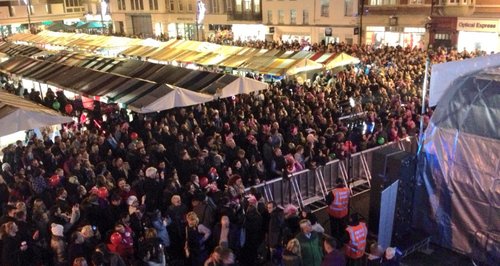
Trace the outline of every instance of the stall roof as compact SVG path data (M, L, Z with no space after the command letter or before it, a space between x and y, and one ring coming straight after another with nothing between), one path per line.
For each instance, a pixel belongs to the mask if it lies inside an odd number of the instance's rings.
M0 127L0 136L4 136L19 131L57 124L68 123L73 121L71 117L62 116L61 114L51 109L20 97L0 90L0 124L9 126L4 126Z
M135 60L113 59L82 55L73 53L67 54L63 53L49 57L48 61L44 61L18 56L10 59L0 65L0 71L17 74L26 78L46 83L84 95L97 96L105 96L113 101L127 104L134 110L141 112L159 111L175 107L197 104L221 97L227 97L267 89L267 84L251 79L226 74L195 70ZM106 69L107 73L95 69L103 69L103 65L111 66ZM156 93L165 92L169 95L164 95L159 98ZM151 97L151 93L155 93L156 97Z
M11 43L4 42L0 42L0 52L8 55L9 56L21 55L28 56L32 56L39 53L44 51L36 47L24 45L20 45Z

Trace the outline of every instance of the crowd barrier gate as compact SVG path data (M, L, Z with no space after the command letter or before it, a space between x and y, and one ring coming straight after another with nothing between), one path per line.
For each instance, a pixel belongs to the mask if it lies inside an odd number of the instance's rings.
M326 207L325 197L336 185L337 178L340 178L346 185L349 189L352 197L369 191L371 187L371 171L373 158L373 154L378 150L387 147L391 147L406 151L416 155L418 145L416 137L412 137L393 142L356 153L353 154L348 158L342 160L336 159L314 169L307 169L290 174L287 178L278 178L264 182L253 187L256 191L260 193L266 201L274 201L279 206L283 208L290 203L301 208L309 206L314 210L318 210ZM245 189L249 193L251 188Z

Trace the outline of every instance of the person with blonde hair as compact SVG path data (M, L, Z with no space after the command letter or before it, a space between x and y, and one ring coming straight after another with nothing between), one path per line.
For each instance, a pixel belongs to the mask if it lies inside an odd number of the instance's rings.
M286 248L284 251L282 261L284 266L302 266L301 251L301 249L299 241L295 238L294 238L287 242Z
M88 266L88 264L85 258L83 257L78 257L74 259L72 266Z
M195 212L190 212L186 214L187 225L185 228L185 245L184 247L185 255L188 260L187 265L198 266L204 263L208 256L208 251L205 243L211 235L211 230L202 224L199 224L199 219Z
M18 227L16 223L12 221L10 221L1 225L0 230L0 238L2 243L1 258L0 265L5 266L21 266L26 264L26 262L23 263L24 255L28 249L28 245L24 240L22 243L18 236L17 238Z

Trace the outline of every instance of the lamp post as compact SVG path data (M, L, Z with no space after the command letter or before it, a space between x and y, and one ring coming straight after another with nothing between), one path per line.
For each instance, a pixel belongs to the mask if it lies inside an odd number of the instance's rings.
M31 34L31 10L30 6L31 4L30 0L24 0L24 1L26 5L28 21L28 29Z
M361 46L362 42L363 27L363 23L364 5L364 0L358 0L360 1L359 9L359 24L358 41L358 45Z
M101 10L100 14L101 18L101 34L105 35L104 34L105 29L104 22L104 16L106 15L107 11L107 4L105 0L101 0Z
M206 10L205 5L202 0L197 0L196 11L196 18L195 22L196 32L196 40L199 41L200 41L199 31L199 27L203 25L203 21L205 16Z

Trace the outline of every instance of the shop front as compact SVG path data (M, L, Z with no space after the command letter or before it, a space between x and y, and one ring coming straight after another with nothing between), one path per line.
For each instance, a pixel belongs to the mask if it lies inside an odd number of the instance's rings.
M423 27L397 27L393 26L389 27L381 26L367 26L365 32L366 30L366 37L365 35L366 44L370 45L374 45L375 47L388 46L393 46L412 47L423 48L425 41L424 42L425 28Z
M500 31L499 27L500 23L500 19L480 19L458 18L457 23L458 39L458 43L457 47L459 51L465 50L470 51L476 51L474 50L484 51L488 53L493 52L500 52L500 44L499 35Z
M166 17L166 22L169 22L166 26L166 30L169 38L178 38L188 40L197 40L196 22L196 18L194 14L190 15L191 14L171 14ZM202 35L201 24L199 29L198 34Z
M269 31L267 26L261 25L263 24L234 24L232 27L232 32L234 40L249 41L261 41L265 40L266 36L266 33Z

